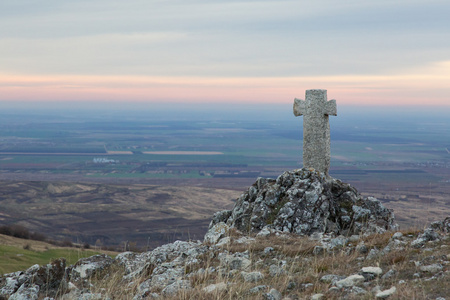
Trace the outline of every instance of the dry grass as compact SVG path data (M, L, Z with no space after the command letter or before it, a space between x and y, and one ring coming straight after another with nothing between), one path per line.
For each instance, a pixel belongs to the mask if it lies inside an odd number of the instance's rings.
M348 245L341 249L316 255L312 253L317 242L306 237L286 236L251 237L245 243L237 232L230 232L230 242L220 247L211 247L209 251L199 256L196 264L186 265L184 269L186 277L192 286L191 290L182 290L170 297L161 296L161 299L203 299L207 300L238 299L262 299L262 293L268 293L272 288L281 292L283 297L294 299L308 299L316 293L323 293L327 299L375 299L375 295L370 291L376 286L380 286L382 290L395 286L398 290L391 299L434 299L444 296L446 290L450 284L448 271L431 280L432 274L420 273L416 261L424 265L438 263L444 264L444 273L450 264L449 241L431 242L427 246L431 251L409 247L410 243L417 236L417 231L404 231L405 247L368 260L356 250L355 245ZM151 277L155 266L151 266L141 276L130 283L123 280L124 269L115 265L101 274L97 274L89 281L92 293L101 293L103 298L118 299L132 299L139 291L139 285ZM344 290L328 291L332 285L319 280L325 275L338 275L346 277L360 272L361 267L378 266L382 268L384 274L390 270L395 272L393 276L385 279L377 278L361 286L368 292L364 295L356 295ZM252 263L246 272L257 271L263 274L263 279L257 282L245 282L240 270L233 270L221 263L218 257L223 252L231 253L247 253ZM360 238L368 247L382 249L392 240L393 231L381 234ZM210 292L203 290L211 284L227 284L227 289ZM283 272L274 275L270 270L273 265L281 267ZM250 293L251 289L259 286L264 286L256 293ZM162 288L153 288L150 292L162 293ZM208 268L215 268L215 272L207 272ZM273 251L268 251L268 247L272 247ZM414 234L414 237L408 237L409 234Z

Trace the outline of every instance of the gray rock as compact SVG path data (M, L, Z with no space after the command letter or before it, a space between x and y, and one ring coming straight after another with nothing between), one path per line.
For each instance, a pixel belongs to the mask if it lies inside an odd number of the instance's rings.
M269 295L270 293L273 297L273 299L277 300L281 300L282 296L282 294L277 290L272 288L269 292Z
M166 268L159 266L154 270L154 274L151 279L151 286L154 287L159 288L163 288L168 285L170 285L176 282L178 278L180 278L184 273L184 267L176 267Z
M226 220L230 217L231 213L231 211L229 210L221 210L223 211L219 211L214 214L210 223L209 228L211 228L216 224L220 223L221 222L226 222Z
M208 243L215 244L228 233L229 229L229 226L223 222L219 222L208 229L207 233L206 233L204 238L204 242Z
M139 277L149 266L147 265L151 257L152 252L137 253L131 252L125 252L118 254L114 260L114 263L120 266L123 266L125 271L124 280L130 280L135 277Z
M191 284L189 280L177 280L177 281L167 286L162 290L162 294L167 297L173 296L179 292L180 291L184 290L188 290L192 289Z
M151 279L148 279L140 284L138 288L137 294L133 297L133 300L138 300L145 299L150 294L151 286Z
M249 272L241 271L241 275L244 281L247 282L257 282L262 280L263 278L264 280L264 275L260 272L257 271L253 272Z
M447 217L442 221L437 221L433 222L430 224L430 228L434 230L444 232L442 233L446 234L450 233L450 216L448 217Z
M325 275L320 278L320 281L325 283L329 283L333 285L338 281L345 279L345 277L343 276L331 274L327 274L329 275Z
M396 228L393 213L382 205L380 201L372 197L364 198L351 186L333 178L328 177L321 173L306 168L282 173L276 180L259 178L249 189L238 198L228 218L222 221L231 228L235 228L245 233L257 233L263 230L268 234L271 230L304 235L310 235L314 233L332 233L336 235L379 233ZM333 242L340 245L346 240L341 239Z
M268 286L266 285L260 285L258 286L257 286L253 288L252 288L247 292L252 295L257 294L265 290L267 290Z
M232 255L224 254L220 253L222 254L219 254L219 259L221 263L222 266L224 266L230 270L245 270L249 268L251 264L251 262L248 258L239 256L240 255L236 253Z
M332 239L331 240L329 244L329 249L342 248L348 243L348 239L342 236L337 237Z
M335 286L333 286L328 289L328 293L333 294L339 294L341 291L341 289Z
M203 253L207 251L208 247L203 245L199 242L194 242L176 241L173 243L167 244L159 247L150 252L150 263L155 264L159 264L163 262L172 260L181 257L190 258L194 258Z
M247 245L252 243L256 241L255 239L250 237L244 236L243 237L239 237L241 238L235 240L235 243L239 244L243 244Z
M286 271L281 267L274 264L271 264L269 268L269 274L271 277L275 277L286 273Z
M270 226L265 226L260 230L262 231L258 232L257 236L260 237L265 237L269 236L272 232L269 227Z
M389 271L384 274L381 278L381 279L385 280L391 278L396 274L395 270L391 269Z
M381 299L385 299L393 295L396 291L396 287L394 286L387 290L381 291L380 291L377 293L376 293L375 297Z
M372 274L377 277L381 275L382 273L382 269L379 267L364 267L361 269L361 273L366 274L364 273L371 274Z
M65 259L61 258L53 261L49 264L43 266L35 265L29 268L24 272L18 272L7 274L2 278L0 276L0 297L6 297L15 293L19 293L15 297L21 297L27 293L33 294L37 289L38 297L43 298L44 294L39 294L40 291L50 297L54 297L58 293L64 293L67 288L67 281Z
M348 240L350 242L354 243L359 242L360 238L360 236L358 235L353 235L349 237Z
M227 237L220 238L220 239L216 244L216 246L226 246L230 244L232 240L231 241L231 237L227 236Z
M399 232L396 232L392 237L392 239L398 239L402 237L403 237L403 233Z
M367 254L369 251L367 247L364 243L359 244L356 248L356 250L359 252L357 253L363 254Z
M108 267L112 264L113 260L112 258L104 254L92 256L91 257L85 258L80 259L74 266L70 274L70 281L81 281L88 278L92 277L96 273L104 271Z
M274 248L272 247L266 247L264 250L264 254L269 254L274 251Z
M367 291L366 290L362 288L357 286L354 286L352 287L350 292L353 294L358 295L362 295L367 294Z
M30 283L26 283L22 285L21 285L17 291L9 297L9 300L34 300L38 299L39 295L39 291L40 289L38 285Z
M270 293L265 293L262 295L264 300L281 300L282 296L280 292L275 289L272 288L269 292Z
M434 231L434 229L430 228L428 228L424 230L424 231L418 238L411 243L411 246L415 248L420 248L424 246L426 242L431 241L438 240L439 238L439 234Z
M366 258L367 259L369 260L372 259L379 257L380 253L380 251L378 249L374 248L370 250L369 253Z
M364 282L365 278L361 275L360 275L354 274L356 275L351 275L343 279L336 282L336 286L339 288L347 287L351 287L356 286L363 282Z
M419 269L419 270L423 272L426 272L434 274L439 272L443 270L443 266L440 264L433 264L431 265L420 266Z
M18 288L20 287L18 279L14 277L5 277L7 278L3 278L2 287L0 290L0 297L10 295L17 291Z

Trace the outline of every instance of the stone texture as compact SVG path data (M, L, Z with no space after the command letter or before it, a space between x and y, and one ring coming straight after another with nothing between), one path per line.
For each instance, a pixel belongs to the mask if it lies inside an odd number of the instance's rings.
M162 290L162 294L167 297L173 296L177 293L182 290L188 290L192 289L191 284L189 280L178 280L173 283L167 286Z
M86 258L80 259L73 267L70 273L70 280L73 282L80 282L90 277L99 272L103 271L111 265L113 261L113 259L105 254L100 254L102 255L97 255Z
M348 287L352 287L364 282L365 278L363 276L355 274L356 275L351 275L343 279L336 282L336 286L339 288Z
M366 273L373 274L378 277L379 276L382 274L382 269L379 267L363 267L361 270L362 273Z
M322 276L320 279L321 282L330 283L333 285L338 281L345 279L345 277L343 276L336 275L332 274L329 274Z
M257 282L262 280L263 278L264 280L264 275L260 272L259 271L249 272L242 271L241 273L242 277L245 282Z
M39 295L39 291L40 289L38 285L29 283L27 283L20 286L20 287L16 292L9 297L9 300L34 300L38 299Z
M437 273L443 270L443 266L440 264L430 264L432 265L427 265L421 266L420 265L419 270L423 272L434 273L432 274Z
M248 254L237 253L230 255L225 253L221 253L220 255L219 253L219 259L220 261L222 266L229 270L244 270L248 269L251 265L251 260L248 259Z
M382 205L380 201L372 197L362 197L355 188L336 179L328 177L322 173L305 169L299 169L285 172L276 179L259 178L249 189L238 198L232 210L228 213L221 213L222 216L230 215L227 219L221 218L220 222L224 222L231 228L235 228L246 233L257 233L263 230L309 235L316 233L332 233L338 236L365 233L381 233L387 230L396 228L393 213ZM216 231L214 220L210 225L207 235L212 231ZM341 245L347 240L335 241Z
M305 100L295 99L293 109L295 117L303 115L303 167L308 168L312 168L323 173L328 175L331 157L330 152L330 136L329 115L337 116L336 100L327 101L327 91L319 89L306 90L305 96Z
M212 243L214 244L216 243L227 234L229 230L229 226L223 222L219 222L219 223L213 225L207 233L204 238L204 242L208 243Z
M396 292L396 287L394 286L390 288L390 289L382 291L377 292L375 296L380 299L386 299L391 296Z

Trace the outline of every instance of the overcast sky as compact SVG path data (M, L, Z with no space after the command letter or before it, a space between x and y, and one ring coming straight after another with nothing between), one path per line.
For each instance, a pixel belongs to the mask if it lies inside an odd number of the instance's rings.
M42 0L5 0L0 2L0 101L39 100L85 100L171 102L292 102L294 97L303 98L306 89L317 88L327 89L330 98L337 98L338 104L427 105L450 105L450 1L416 0L300 1L260 1L130 0L126 1L108 0Z

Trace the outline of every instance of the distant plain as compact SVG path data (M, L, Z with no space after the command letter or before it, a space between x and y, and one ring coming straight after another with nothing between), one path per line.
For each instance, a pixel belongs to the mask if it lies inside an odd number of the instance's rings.
M302 118L293 117L291 106L285 105L237 109L228 107L207 106L187 107L154 106L117 108L111 107L55 107L49 104L36 108L14 106L0 109L0 224L20 224L37 231L44 231L54 237L86 240L90 243L113 244L118 245L126 240L134 241L141 246L155 245L177 238L201 238L213 213L218 210L231 208L234 199L260 176L275 178L284 171L301 167L302 135ZM363 195L374 195L395 211L399 225L422 227L425 223L447 216L450 211L450 123L447 109L430 110L391 108L387 109L366 107L338 107L338 117L330 117L332 144L332 160L331 175L356 186Z

